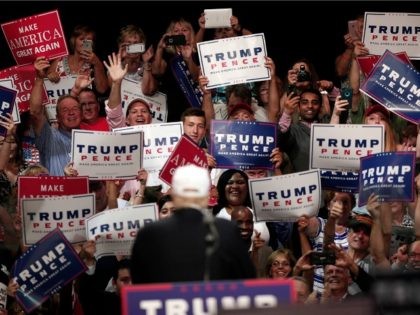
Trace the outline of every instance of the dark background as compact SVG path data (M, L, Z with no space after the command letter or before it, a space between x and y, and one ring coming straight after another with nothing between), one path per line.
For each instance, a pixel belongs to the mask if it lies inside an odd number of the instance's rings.
M120 28L128 24L136 24L143 29L147 37L147 45L156 44L173 18L183 17L191 22L196 30L198 29L198 19L203 9L232 7L234 15L238 17L241 25L255 33L264 32L266 39L268 54L276 62L278 75L283 78L294 60L303 56L313 62L321 78L337 81L334 71L334 58L344 50L343 36L347 31L347 21L366 11L389 12L420 12L420 2L400 1L367 1L346 2L340 1L306 2L302 1L286 2L256 1L200 1L195 2L181 1L176 2L156 1L45 1L0 2L0 24L23 17L58 9L67 39L76 24L88 24L97 31L96 52L103 60L108 54L117 49L116 42ZM3 35L0 35L0 70L15 65L14 61ZM212 36L212 30L208 30L205 35Z

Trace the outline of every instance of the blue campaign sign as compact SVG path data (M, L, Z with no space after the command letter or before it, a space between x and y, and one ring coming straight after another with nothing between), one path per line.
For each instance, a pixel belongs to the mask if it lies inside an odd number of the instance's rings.
M420 73L413 67L409 64L403 61L391 52L387 50L380 59L360 89L363 92L391 111L405 119L415 124L420 123Z
M13 109L15 102L17 91L15 90L10 89L6 87L0 86L0 115L7 117L9 116L6 114L12 114ZM0 136L5 136L6 134L6 130L4 127L0 126Z
M379 200L387 202L398 201L405 201L410 202L414 200L415 155L415 152L401 152L384 152L361 158L360 163L359 190L359 206L365 205L369 197L372 193L379 196Z
M255 122L240 121L212 120L211 125L211 145L210 143L211 154L216 160L217 168L238 168L245 169L254 168L273 169L273 165L270 160L270 154L275 147L277 141L276 130L277 126L273 123Z
M359 173L357 172L333 171L327 170L321 170L320 173L322 189L326 189L343 192L357 193L359 189Z
M122 315L145 315L184 314L188 315L209 314L216 314L223 310L261 308L266 308L275 307L281 304L291 303L295 301L295 294L294 285L292 280L273 280L217 281L170 284L157 284L147 285L125 286L122 289Z
M17 300L27 313L30 312L40 305L52 294L56 293L64 286L87 269L85 264L81 261L71 245L59 229L55 229L48 234L37 243L29 248L15 263L12 273L13 278L20 286L16 294Z

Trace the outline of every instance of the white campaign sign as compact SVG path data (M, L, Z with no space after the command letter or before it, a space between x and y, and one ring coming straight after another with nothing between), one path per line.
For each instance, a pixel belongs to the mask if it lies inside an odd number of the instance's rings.
M279 176L275 176L249 180L250 194L253 208L255 213L256 221L276 221L293 222L302 215L306 215L310 217L316 216L320 207L321 195L321 187L319 170L313 170L302 172Z
M122 81L121 87L122 109L123 107L124 118L126 115L127 107L130 102L135 99L139 98L147 101L150 107L152 114L152 123L165 123L167 120L167 106L166 102L167 98L165 93L157 92L152 96L147 96L142 93L139 81L132 80L124 78Z
M207 77L209 81L207 88L213 89L218 87L257 81L270 80L270 71L264 65L267 54L265 38L263 33L241 36L197 43L201 68L203 75Z
M363 42L368 49L370 54L377 55L382 55L387 49L394 53L405 51L410 59L420 59L420 13L395 13L373 12L365 12L363 36Z
M90 217L86 221L86 235L89 240L95 240L96 244L96 255L97 259L102 256L113 255L131 255L131 249L138 231L142 227L158 219L158 208L156 203L151 203L128 207L120 209L114 209L103 211Z
M60 81L57 83L52 82L48 79L44 79L44 83L48 96L49 102L46 106L47 115L50 122L52 121L56 121L56 107L58 98L63 95L69 94L74 84L77 77L76 75L71 75L69 76L64 76L60 77Z
M173 151L176 145L179 141L183 133L183 126L182 122L172 122L174 123L150 124L133 126L114 129L114 132L124 134L128 132L141 131L144 133L143 164L143 168L147 170L148 173L147 186L163 185L163 187L168 187L165 183L159 179L159 173L162 168Z
M21 199L22 218L23 228L23 241L26 246L33 245L54 229L59 228L71 243L78 243L86 240L85 227L85 220L95 213L95 194L91 194L75 195L69 196L42 198L25 198Z
M72 150L71 154L74 167L80 176L87 176L91 179L134 179L137 175L142 166L143 144L143 133L139 130L132 130L124 134L119 133L78 130L72 130Z
M383 152L384 148L384 127L380 125L354 125L348 124L342 125L334 124L311 124L310 154L310 168L316 168L332 170L358 170L360 166L360 158L371 154Z

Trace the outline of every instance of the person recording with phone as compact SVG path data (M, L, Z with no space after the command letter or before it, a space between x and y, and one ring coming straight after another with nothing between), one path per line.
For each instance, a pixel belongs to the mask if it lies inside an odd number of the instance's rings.
M118 40L118 47L121 58L121 66L124 68L127 64L127 71L125 78L139 82L141 90L144 95L152 95L157 91L158 83L152 72L152 68L151 61L154 55L154 50L152 45L147 50L145 45L146 41L146 37L142 29L135 25L131 24L121 28ZM108 82L111 87L112 84L112 80L110 76L108 76Z
M94 44L96 37L94 30L88 26L82 25L78 25L74 29L69 41L71 54L67 56L53 60L48 70L47 75L50 81L55 83L59 82L61 76L75 75L84 74L90 76L92 71L94 79L93 82L94 88L98 93L103 94L107 91L109 87L104 66L99 58L94 51Z
M161 38L158 44L152 64L152 74L161 81L162 85L160 90L167 95L168 118L167 122L178 121L181 114L184 110L191 106L190 101L183 92L179 84L178 78L181 76L174 73L181 68L185 70L184 73L188 70L190 78L193 82L198 82L199 68L198 55L196 49L195 34L193 29L191 23L181 18L171 22L165 33Z

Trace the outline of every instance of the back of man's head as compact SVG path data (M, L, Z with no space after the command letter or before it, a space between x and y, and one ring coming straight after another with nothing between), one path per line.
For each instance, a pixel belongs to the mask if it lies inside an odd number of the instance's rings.
M186 165L176 169L172 179L172 198L176 209L188 207L200 209L206 208L208 204L210 185L210 179L208 170L194 165Z

